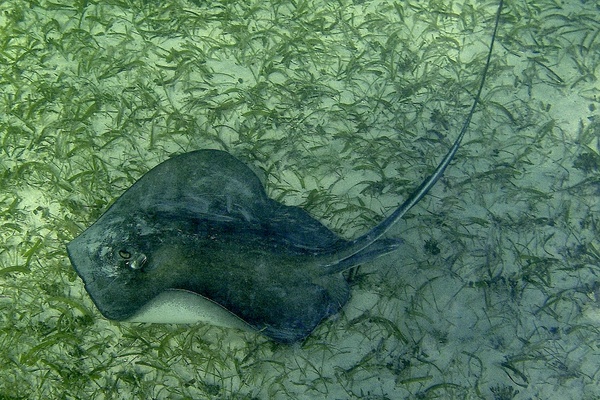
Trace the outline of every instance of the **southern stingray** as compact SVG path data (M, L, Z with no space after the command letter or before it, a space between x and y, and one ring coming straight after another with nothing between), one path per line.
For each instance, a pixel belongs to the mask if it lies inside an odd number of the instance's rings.
M252 170L230 154L216 150L200 150L175 156L151 169L131 187L91 226L66 246L70 260L99 311L107 318L120 321L187 322L203 320L222 325L244 325L252 327L277 341L294 342L305 338L325 318L338 312L349 299L349 286L342 273L347 269L399 248L400 240L382 238L386 231L422 198L440 178L457 152L479 100L489 65L502 5L500 1L487 58L480 83L471 108L455 142L432 175L425 179L412 195L389 216L365 234L353 240L342 239L300 208L287 206L268 198L261 182Z

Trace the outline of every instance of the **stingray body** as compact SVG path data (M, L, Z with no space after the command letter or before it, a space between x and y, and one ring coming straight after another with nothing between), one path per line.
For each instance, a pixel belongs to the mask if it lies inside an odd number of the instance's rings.
M425 195L441 176L458 150L480 96L491 55L491 44L479 89L459 136L437 168L402 205L378 225L357 239L347 240L339 237L300 208L286 206L268 198L261 182L249 168L230 154L217 150L200 150L175 156L150 170L120 197L95 223L67 245L68 256L96 306L106 318L120 321L187 322L205 320L225 325L247 325L280 342L294 342L303 339L325 318L339 311L349 298L349 288L342 271L399 248L400 240L382 238L385 232ZM497 28L499 7L492 42Z
M295 341L307 335L323 318L336 312L348 299L348 286L340 271L397 247L398 241L380 240L364 249L353 250L353 243L340 238L300 208L285 206L268 198L259 179L247 166L226 152L215 150L199 150L174 157L153 168L123 194L98 221L70 243L67 248L73 265L85 283L88 292L104 316L114 320L129 320L152 299L169 289L194 293L219 305L255 328L280 341Z

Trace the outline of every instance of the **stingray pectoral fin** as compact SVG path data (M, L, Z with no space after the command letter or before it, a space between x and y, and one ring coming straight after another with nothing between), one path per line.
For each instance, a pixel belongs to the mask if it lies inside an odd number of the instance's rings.
M144 305L138 312L124 322L170 323L176 323L191 324L199 322L209 323L208 324L230 328L235 328L245 330L253 330L253 328L238 317L216 303L196 293L184 290L173 289L164 291Z
M328 275L344 271L355 266L372 260L388 253L395 251L403 242L399 239L380 239L356 253L335 263L327 265L323 270L324 274Z
M297 248L317 250L326 249L341 242L345 242L334 233L304 210L298 207L292 206L285 206L275 201L270 200L269 207L269 214L265 224L271 232L277 232L278 236L286 240Z

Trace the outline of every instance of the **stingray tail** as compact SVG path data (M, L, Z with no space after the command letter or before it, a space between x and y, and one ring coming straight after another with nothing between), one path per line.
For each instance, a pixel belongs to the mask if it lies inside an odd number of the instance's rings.
M459 134L453 145L436 169L410 196L407 200L388 217L373 229L356 239L351 241L342 250L335 252L336 260L329 263L324 262L324 275L343 271L357 264L357 259L366 259L366 254L383 254L394 250L385 251L375 242L389 230L391 226L401 219L407 212L423 198L440 178L456 154L470 123L475 110L479 102L489 67L498 28L503 2L500 0L495 19L494 28L487 56L480 83L471 108Z

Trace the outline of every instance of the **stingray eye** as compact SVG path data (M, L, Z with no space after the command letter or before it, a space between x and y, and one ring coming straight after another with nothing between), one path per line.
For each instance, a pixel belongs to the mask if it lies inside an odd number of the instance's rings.
M123 249L118 251L118 255L122 260L124 266L133 270L141 270L145 265L147 261L147 258L145 254L134 255L130 252Z
M124 260L129 260L131 257L131 253L130 253L126 250L119 250L118 255Z

